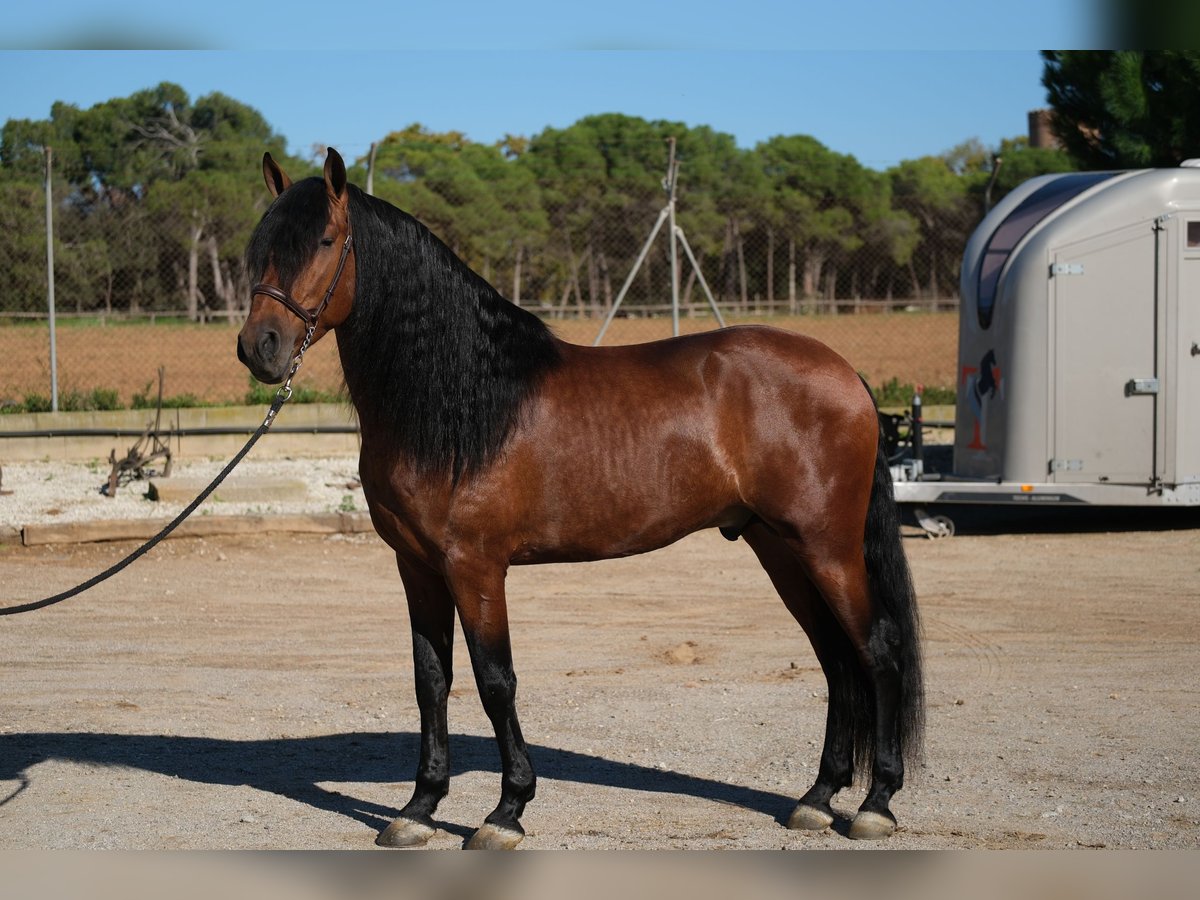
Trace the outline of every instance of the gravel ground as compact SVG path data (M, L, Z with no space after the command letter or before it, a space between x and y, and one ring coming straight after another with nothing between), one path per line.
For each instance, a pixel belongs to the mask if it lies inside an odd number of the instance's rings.
M373 535L258 535L170 540L126 572L66 604L6 620L0 630L0 848L369 848L411 792L418 736L407 619L392 555ZM1200 687L1200 528L1186 527L1082 533L962 534L945 541L906 539L924 615L929 718L927 752L892 805L902 824L890 848L1196 848L1200 840ZM793 833L780 825L815 774L825 710L825 684L809 647L746 547L705 531L655 554L605 563L514 568L508 588L522 725L541 779L526 815L526 848L849 848L845 818L824 833ZM499 761L460 640L450 710L453 782L430 847L455 849L496 803ZM8 603L73 585L129 552L125 543L24 548L0 543L0 580ZM862 797L861 787L840 796L835 807L848 817ZM321 481L346 475L337 465Z
M0 527L20 528L25 525L113 519L170 518L182 510L188 501L174 503L149 500L147 496L148 481L133 481L119 489L112 499L102 494L110 469L108 463L95 461L87 463L33 462L4 464L2 490L13 492L0 497ZM307 496L304 500L248 503L226 502L211 498L197 511L197 515L292 514L363 510L367 508L357 478L357 457L334 458L256 459L251 455L226 479L227 486L251 477L298 478L307 483ZM171 477L211 480L223 467L227 460L177 460Z
M405 615L390 553L372 534L170 540L128 572L63 607L5 621L0 631L0 847L251 848L366 847L410 792L416 727ZM1200 775L1195 673L1200 657L1199 524L1193 516L1181 526L1081 533L967 534L946 541L906 540L922 600L929 674L929 752L895 802L902 828L887 847L1194 848L1200 843ZM810 650L746 548L705 532L651 556L598 564L515 569L509 585L523 724L543 779L526 818L529 848L847 847L844 821L822 835L789 833L778 824L815 773L825 702L824 684ZM34 463L4 465L0 527L100 519L169 517L182 507L146 499L146 482L133 482L106 498L107 464ZM496 752L460 647L458 679L450 702L456 775L432 847L455 848L495 801ZM231 478L294 476L309 485L305 501L245 504L211 501L197 514L319 513L365 508L354 458L246 460ZM58 590L108 565L132 547L125 544L24 548L0 544L6 603ZM177 462L175 476L210 479L225 460ZM863 791L848 791L838 807L849 816Z

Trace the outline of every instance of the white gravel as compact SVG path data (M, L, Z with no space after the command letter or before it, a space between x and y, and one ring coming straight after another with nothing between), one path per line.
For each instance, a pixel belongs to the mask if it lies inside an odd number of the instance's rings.
M133 481L121 487L112 499L100 493L110 474L107 462L86 462L26 462L3 464L0 501L0 528L20 528L26 525L111 519L170 518L182 510L188 501L172 503L148 500L148 481ZM308 484L307 497L302 501L243 503L208 499L194 515L283 514L310 514L366 510L365 500L357 478L357 457L350 456L330 458L245 459L225 482L230 485L247 476L300 478ZM228 461L222 460L176 460L171 477L212 479Z

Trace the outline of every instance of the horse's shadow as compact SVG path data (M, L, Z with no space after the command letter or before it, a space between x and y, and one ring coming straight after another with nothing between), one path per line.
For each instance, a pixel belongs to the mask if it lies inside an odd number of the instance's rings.
M394 733L356 732L312 737L245 741L199 737L98 733L46 733L0 734L0 780L19 784L0 799L0 807L17 801L34 780L29 771L40 762L56 760L134 768L206 784L251 787L359 821L372 829L383 829L400 810L321 787L320 783L390 783L411 781L419 749L419 735L409 732ZM794 801L786 796L728 783L545 746L530 745L530 752L539 776L576 783L689 796L746 808L785 823ZM471 771L500 772L494 739L467 735L451 735L452 776ZM471 830L451 823L437 822L443 829L466 837Z

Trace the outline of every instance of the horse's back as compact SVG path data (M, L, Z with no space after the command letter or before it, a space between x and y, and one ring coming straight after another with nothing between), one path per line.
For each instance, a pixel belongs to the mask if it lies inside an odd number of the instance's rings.
M659 370L734 359L741 370L752 377L806 377L839 379L849 384L858 381L852 366L829 346L808 335L765 325L739 325L643 343L599 348L571 347L589 356L588 363L596 367L651 366Z
M763 325L742 325L652 342L607 348L571 348L580 381L587 384L589 402L603 406L611 404L631 411L630 398L644 396L651 405L705 407L728 425L744 428L751 423L738 423L739 418L782 415L801 431L805 423L830 422L842 419L867 424L873 441L876 427L874 404L852 365L824 343L807 335Z

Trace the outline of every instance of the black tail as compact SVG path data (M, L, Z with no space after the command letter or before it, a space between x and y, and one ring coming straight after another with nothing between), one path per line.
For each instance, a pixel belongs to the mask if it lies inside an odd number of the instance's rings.
M899 511L896 504L883 434L881 430L864 537L864 556L874 604L875 622L889 621L893 627L888 630L888 641L896 658L900 680L899 735L901 752L904 760L916 762L921 756L924 725L924 690L920 641L921 631L915 592L901 536Z
M895 667L900 693L897 711L899 750L902 760L915 763L920 759L924 724L924 697L918 611L911 575L901 541L899 512L895 502L884 437L881 429L865 528L863 548L873 612L871 642L885 641L887 657ZM870 777L876 753L876 712L874 684L870 674L863 668L847 634L827 612L818 623L823 643L831 649L826 662L830 693L826 733L851 750L855 775Z

